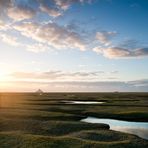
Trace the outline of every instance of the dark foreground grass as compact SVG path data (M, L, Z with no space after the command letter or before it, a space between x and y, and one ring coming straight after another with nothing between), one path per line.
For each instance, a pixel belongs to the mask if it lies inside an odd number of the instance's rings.
M100 136L97 132L98 135L97 136L95 132L92 134L95 134L95 140L89 137L92 137L92 135L87 135L87 138L83 136L83 133L80 133L79 137L69 136L71 135L66 136L62 136L56 137L52 136L44 136L38 135L24 134L16 132L1 132L0 135L0 140L1 148L15 147L26 148L70 148L91 148L89 147L98 148L107 148L105 147L114 148L124 147L129 148L141 148L145 147L146 148L148 146L147 142L139 139L135 137L130 136L124 137L124 135L122 140L121 136L119 139L115 140L114 138L110 137L111 138L108 142L106 138L105 140L107 134L109 134L108 131L103 131L104 135L105 136L101 135L101 139ZM118 133L117 133L113 136L118 136ZM96 141L96 137L98 138ZM112 132L114 131L109 131Z
M46 93L40 96L40 95L33 93L1 93L0 96L0 148L68 148L124 148L148 148L148 141L140 138L136 136L115 131L109 130L109 126L105 124L92 124L88 123L80 122L80 120L88 116L92 116L105 118L109 118L122 119L132 121L148 121L148 93L73 93ZM61 102L68 100L99 101L104 101L104 104L90 105L77 105L65 104Z

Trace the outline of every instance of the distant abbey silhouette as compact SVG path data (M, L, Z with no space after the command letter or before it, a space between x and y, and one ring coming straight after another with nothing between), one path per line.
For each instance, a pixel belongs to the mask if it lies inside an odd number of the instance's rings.
M35 92L38 93L40 95L44 94L42 93L44 92L40 89L39 89Z

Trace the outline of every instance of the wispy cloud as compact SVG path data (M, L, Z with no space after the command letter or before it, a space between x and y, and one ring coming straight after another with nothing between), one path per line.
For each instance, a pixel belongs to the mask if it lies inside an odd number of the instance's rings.
M35 10L30 7L22 6L14 6L16 7L12 7L8 8L7 13L8 16L14 20L19 21L32 18L35 16L36 12Z
M25 80L44 81L79 81L92 81L101 80L103 77L103 80L118 79L118 75L117 71L106 72L102 71L87 71L89 72L84 71L72 72L67 71L63 71L57 70L59 71L55 71L39 72L17 72L10 74L10 76L16 79L20 80Z
M91 0L54 0L56 5L65 10L69 8L73 3L86 3L84 2L90 3L93 1Z
M46 13L50 16L55 17L61 16L63 12L57 8L47 6L46 4L41 4L40 9L41 11Z
M101 43L105 45L109 45L111 43L111 39L117 35L117 32L113 31L115 32L105 31L99 31L101 32L97 32L96 35L96 39Z
M121 81L104 81L102 82L98 81L92 82L82 81L78 81L60 82L50 82L46 81L42 82L36 81L12 81L4 82L7 84L7 88L4 87L0 90L2 91L6 91L4 90L10 91L8 90L15 91L23 91L21 90L28 91L35 91L39 88L40 88L44 91L53 92L75 92L113 92L117 91L122 92L143 92L147 92L148 88L148 80L136 80L134 81L125 81L127 82ZM29 86L33 89L28 88L28 84ZM140 81L140 86L139 84ZM2 81L1 83L3 83ZM138 86L137 84L138 82Z
M7 12L7 8L9 8L12 4L12 0L0 0L0 16L3 17L1 16Z
M104 54L102 55L108 58L114 59L119 58L126 58L141 57L148 56L148 48L131 49L127 49L119 47L103 48L97 47L93 49L93 50L99 54Z
M38 53L48 51L52 49L48 46L40 43L37 44L29 45L26 46L26 49L31 52Z
M64 27L60 26L55 23L51 22L46 24L41 24L29 22L30 23L25 22L27 23L22 23L18 25L15 25L14 28L15 29L21 33L21 34L25 36L33 39L39 42L48 44L48 45L53 47L57 49L66 49L77 48L81 50L85 50L86 49L86 45L85 42L82 37L78 33L68 30Z
M17 40L17 38L4 33L0 33L0 40L3 41L3 42L13 46L19 46L20 44Z

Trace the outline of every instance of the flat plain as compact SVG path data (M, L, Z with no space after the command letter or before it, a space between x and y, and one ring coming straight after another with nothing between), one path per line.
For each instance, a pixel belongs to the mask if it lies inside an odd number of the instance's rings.
M0 147L3 148L51 148L109 148L118 148L122 147L131 148L144 148L148 147L148 141L141 138L135 135L114 131L109 129L109 125L100 123L95 124L91 123L82 122L80 120L90 116L101 118L106 118L122 120L129 121L144 122L148 122L148 93L120 93L117 92L113 93L41 93L43 94L35 93L0 93ZM66 101L94 101L105 102L101 104L76 104L66 103Z

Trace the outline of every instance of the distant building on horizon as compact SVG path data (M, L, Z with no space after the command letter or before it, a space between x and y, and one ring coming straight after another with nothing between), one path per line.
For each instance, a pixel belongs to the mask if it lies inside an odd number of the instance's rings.
M40 95L42 95L44 92L40 89L39 89L35 92L38 93Z

